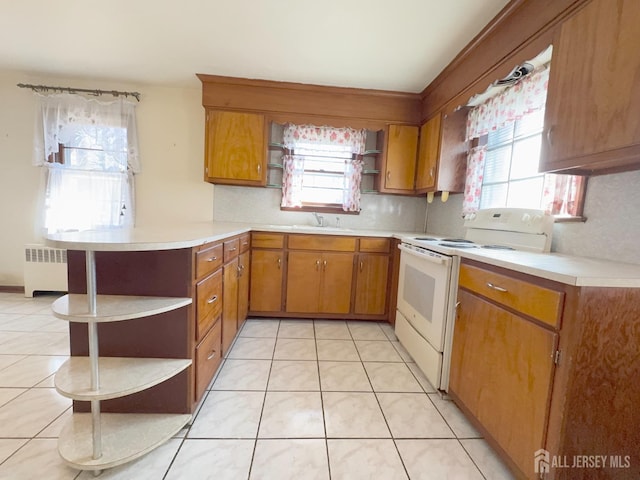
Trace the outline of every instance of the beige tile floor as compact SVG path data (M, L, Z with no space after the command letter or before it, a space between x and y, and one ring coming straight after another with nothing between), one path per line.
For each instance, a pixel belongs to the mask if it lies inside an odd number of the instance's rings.
M189 428L138 461L102 473L98 478L109 479L187 480L198 479L233 480L378 479L475 479L498 480L513 478L453 403L437 394L398 342L390 325L373 322L250 319L246 322ZM28 300L19 294L0 293L0 480L63 479L92 479L94 474L66 468L57 453L57 435L70 413L70 401L55 393L52 375L69 354L67 324L51 316L50 305L55 296L44 295Z

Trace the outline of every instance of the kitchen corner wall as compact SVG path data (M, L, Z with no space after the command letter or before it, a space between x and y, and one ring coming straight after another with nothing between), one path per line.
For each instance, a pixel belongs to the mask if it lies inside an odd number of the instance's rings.
M251 223L286 225L311 225L317 223L310 212L280 211L281 189L241 187L215 185L214 216L215 221L245 221ZM325 218L325 224L332 227L336 225L336 217L340 217L340 226L347 228L385 230L401 232L423 232L424 228L426 201L424 197L410 197L391 195L381 195L363 194L361 202L361 213L357 215L322 214Z
M640 247L638 241L640 235L640 171L590 177L588 185L584 211L587 221L583 223L559 223L554 226L552 251L566 254L605 259L629 263L640 264ZM465 235L461 216L463 195L451 195L448 202L443 204L437 199L428 208L427 232L455 236Z
M138 225L163 224L169 226L172 222L209 221L213 219L213 186L203 181L204 121L204 110L201 105L201 88L194 76L193 88L175 88L117 83L98 79L60 78L44 77L17 71L0 71L0 286L24 286L23 272L24 244L42 242L37 226L42 169L31 165L36 100L31 90L17 88L16 83L26 83L103 89L132 90L141 92L142 96L137 108L137 122L142 171L136 178L136 213Z

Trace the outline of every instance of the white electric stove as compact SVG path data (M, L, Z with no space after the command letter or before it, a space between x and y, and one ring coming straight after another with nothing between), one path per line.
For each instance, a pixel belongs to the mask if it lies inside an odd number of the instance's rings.
M553 217L539 210L499 208L482 210L466 216L464 224L466 231L464 238L459 238L427 234L419 236L404 238L399 247L401 251L400 271L395 331L400 342L409 353L434 387L444 391L448 390L450 356L453 332L458 275L460 260L459 253L461 249L477 248L492 249L523 250L537 252L546 252L550 250L553 225Z

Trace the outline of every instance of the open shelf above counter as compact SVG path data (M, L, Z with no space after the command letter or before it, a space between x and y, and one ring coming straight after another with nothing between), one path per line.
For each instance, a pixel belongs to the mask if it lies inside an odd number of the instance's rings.
M59 298L52 305L53 312L56 317L64 320L83 323L96 322L110 322L127 320L145 317L162 313L177 309L192 303L192 298L156 297L113 295L96 295L96 312L94 316L89 312L87 295L79 294L70 294Z

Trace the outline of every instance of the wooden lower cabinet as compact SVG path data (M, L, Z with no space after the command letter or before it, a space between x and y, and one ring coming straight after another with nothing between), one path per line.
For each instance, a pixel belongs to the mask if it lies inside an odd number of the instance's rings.
M223 266L223 297L222 320L222 354L226 355L235 337L238 327L238 301L237 303L238 293L239 260L237 257Z
M356 237L352 236L295 234L290 235L258 232L252 235L251 281L250 288L250 313L254 315L314 318L326 318L388 320L389 310L389 280L394 265L391 239L382 237Z
M250 253L248 250L245 252L240 254L238 260L239 264L238 293L238 297L237 301L238 307L238 321L237 328L240 329L247 317L249 306L249 291L251 271L250 258Z
M250 297L250 310L255 313L281 312L282 308L282 302L284 262L284 253L280 250L265 250L253 249L251 256Z
M459 304L455 326L450 379L450 391L485 428L524 473L532 470L534 453L544 445L554 367L554 355L557 343L557 333L461 289L458 295Z
M452 351L449 394L503 459L517 478L553 480L640 479L640 416L632 406L640 404L640 384L637 380L640 364L638 345L640 341L640 288L571 286L498 267L463 259L460 269L457 311ZM606 455L606 465L598 468L568 468L576 457ZM535 470L534 456L539 449L547 450L551 462L549 470L541 477Z
M377 254L359 253L356 262L356 282L354 306L354 313L366 315L383 315L387 312L388 286L388 280L390 260L389 255L383 254Z
M217 317L213 327L211 328L204 338L196 348L195 359L195 398L200 399L205 394L206 389L218 368L221 362L222 357L221 340L221 327L222 323L220 317Z
M286 311L293 313L325 313L332 314L349 313L350 306L353 264L354 255L352 253L312 252L291 251L288 258L286 302Z

